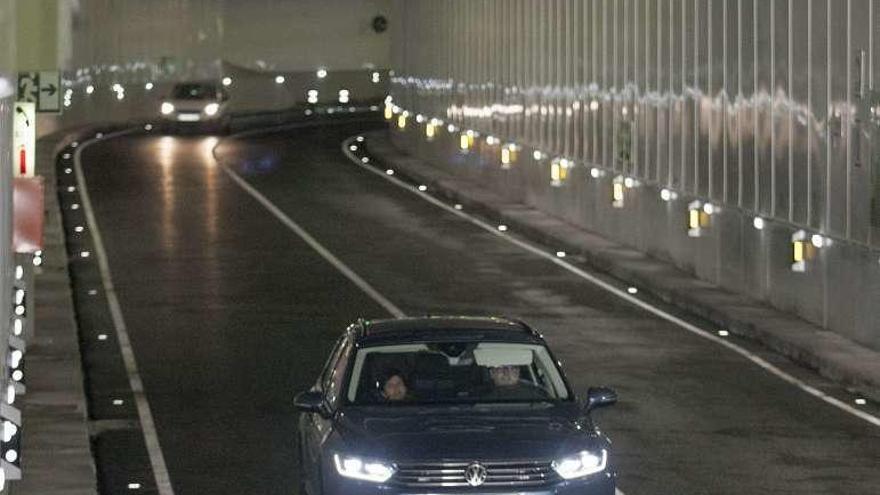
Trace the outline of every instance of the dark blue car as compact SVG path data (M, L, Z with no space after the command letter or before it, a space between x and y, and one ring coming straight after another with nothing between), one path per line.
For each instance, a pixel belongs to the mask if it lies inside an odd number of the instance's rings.
M609 440L597 429L590 417L590 410L616 402L616 394L608 389L590 389L584 402L577 401L561 369L540 334L523 323L500 318L453 317L430 317L363 321L351 325L337 343L315 387L295 397L296 406L302 413L299 426L302 492L311 495L423 494L614 495L616 476Z

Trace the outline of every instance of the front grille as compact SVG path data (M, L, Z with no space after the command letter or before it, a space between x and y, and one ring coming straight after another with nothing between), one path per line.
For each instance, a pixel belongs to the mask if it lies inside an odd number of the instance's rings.
M465 477L465 472L471 462L447 462L445 463L397 463L397 470L390 482L396 485L407 487L470 487ZM533 487L547 485L559 479L552 467L550 462L534 461L522 462L480 462L487 470L486 480L480 487Z

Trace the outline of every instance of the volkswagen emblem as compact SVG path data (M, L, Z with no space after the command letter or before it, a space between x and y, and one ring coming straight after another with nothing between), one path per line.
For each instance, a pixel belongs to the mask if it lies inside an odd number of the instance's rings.
M470 486L476 487L484 484L487 478L487 469L481 464L476 462L471 464L466 468L465 475L465 479Z

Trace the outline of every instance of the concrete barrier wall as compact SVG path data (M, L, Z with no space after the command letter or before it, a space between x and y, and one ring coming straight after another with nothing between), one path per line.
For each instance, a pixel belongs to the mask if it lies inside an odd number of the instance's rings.
M12 128L14 120L15 80L15 45L14 12L15 2L11 0L0 0L0 340L8 342L12 313L13 257L12 248L12 159L13 155ZM7 369L6 365L8 349L5 345L0 354L0 386L5 392L7 384Z
M412 0L398 3L405 28L395 41L393 64L400 75L391 81L395 106L409 113L408 126L395 137L401 145L455 173L469 176L491 188L588 229L671 262L713 284L750 295L872 347L880 350L880 167L878 162L880 58L880 0L744 0L552 0L544 2L491 0L469 2ZM415 125L417 115L444 121L438 136L428 143L423 125ZM522 148L515 164L502 168L501 147L510 142ZM796 247L792 237L803 237L804 271L793 271ZM468 153L460 151L460 133L470 130L480 133ZM689 229L693 208L700 229ZM621 200L614 205L615 182ZM486 143L491 135L499 144Z

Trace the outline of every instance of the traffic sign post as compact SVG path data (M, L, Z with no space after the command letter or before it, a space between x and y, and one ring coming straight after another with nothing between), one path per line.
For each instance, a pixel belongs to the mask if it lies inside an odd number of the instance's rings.
M35 110L35 104L31 102L17 102L14 104L15 110L13 132L13 171L14 177L33 177L35 166L36 119Z
M25 102L36 103L36 112L47 113L59 113L61 110L61 84L59 71L41 71L37 72L20 72L18 78L18 101Z

